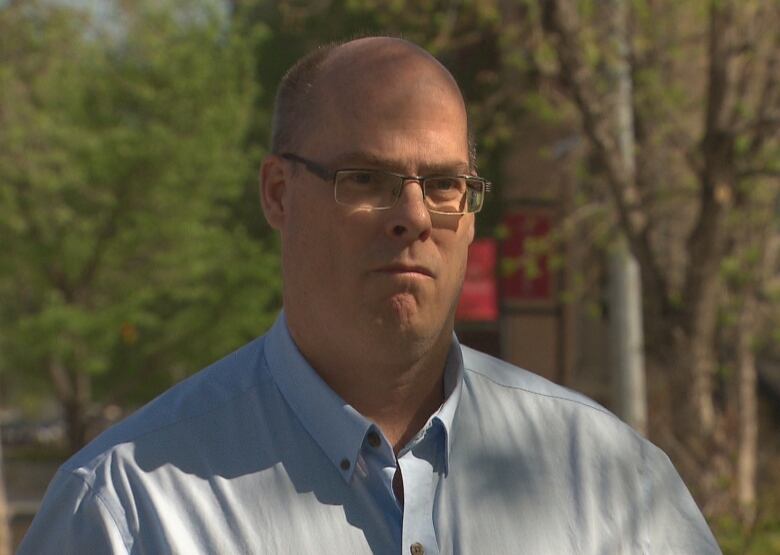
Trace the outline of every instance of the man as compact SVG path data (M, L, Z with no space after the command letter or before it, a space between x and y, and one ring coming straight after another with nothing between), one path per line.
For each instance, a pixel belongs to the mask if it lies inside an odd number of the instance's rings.
M269 333L179 385L97 439L61 468L23 545L21 553L335 553L714 554L720 551L696 506L665 455L595 403L536 376L460 345L453 334L454 317L477 213L489 186L475 174L463 100L451 75L430 54L403 40L373 37L318 50L301 61L287 74L278 91L271 153L261 166L261 199L266 218L281 234L285 309Z

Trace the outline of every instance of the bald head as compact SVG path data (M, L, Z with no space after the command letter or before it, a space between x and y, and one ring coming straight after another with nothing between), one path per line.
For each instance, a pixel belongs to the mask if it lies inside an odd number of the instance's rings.
M408 109L415 94L445 100L461 112L460 116L466 121L466 110L458 85L448 70L427 51L406 40L388 37L367 37L343 43L324 46L305 56L290 69L281 82L276 99L271 150L275 154L299 150L307 139L327 132L327 114L343 117L359 117L365 111L409 112L409 117L415 117ZM474 167L474 153L465 131L463 141L469 141L470 164Z
M409 94L424 89L426 93L444 97L449 96L463 105L460 91L450 72L428 52L416 45L401 39L386 37L370 37L352 41L335 48L323 62L318 77L315 82L315 90L321 94L323 99L354 99L374 96L378 94Z

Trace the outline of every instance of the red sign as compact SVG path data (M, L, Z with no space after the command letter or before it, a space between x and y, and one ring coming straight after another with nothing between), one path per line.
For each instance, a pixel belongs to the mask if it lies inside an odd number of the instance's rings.
M495 239L479 239L470 244L465 279L459 304L456 313L456 319L471 321L492 321L498 319L497 293L495 271L497 252Z
M550 210L534 209L528 209L507 214L504 218L506 236L502 243L502 296L507 299L525 301L553 300L553 288L552 275L549 267L550 245L545 245L545 240L549 238L553 223L553 215ZM529 248L531 241L536 244L537 248Z

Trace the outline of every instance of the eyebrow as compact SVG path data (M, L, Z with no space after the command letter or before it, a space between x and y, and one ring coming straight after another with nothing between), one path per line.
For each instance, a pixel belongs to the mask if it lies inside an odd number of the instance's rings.
M329 163L329 167L337 169L347 167L344 165L349 165L353 167L358 167L363 164L368 167L401 173L398 167L400 162L374 153L359 151L341 153ZM438 162L430 164L423 163L421 167L425 170L422 175L451 174L465 174L469 172L469 163L456 159L450 161Z

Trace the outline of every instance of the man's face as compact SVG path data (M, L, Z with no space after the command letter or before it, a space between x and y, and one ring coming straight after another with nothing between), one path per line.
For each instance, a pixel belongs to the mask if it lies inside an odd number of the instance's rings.
M451 333L453 313L464 277L468 246L474 235L474 216L430 214L425 206L420 183L408 180L394 208L383 210L369 210L341 205L334 201L333 185L288 162L289 183L285 194L286 216L282 231L285 304L289 319L297 319L298 332L348 340L355 349L368 349L378 355L383 349L412 344L424 349L443 335ZM329 93L323 103L322 118L296 154L311 159L332 171L345 168L377 168L408 175L461 174L469 170L465 111L458 95L424 70L398 76L391 82L372 80L370 75L355 76L357 85Z

